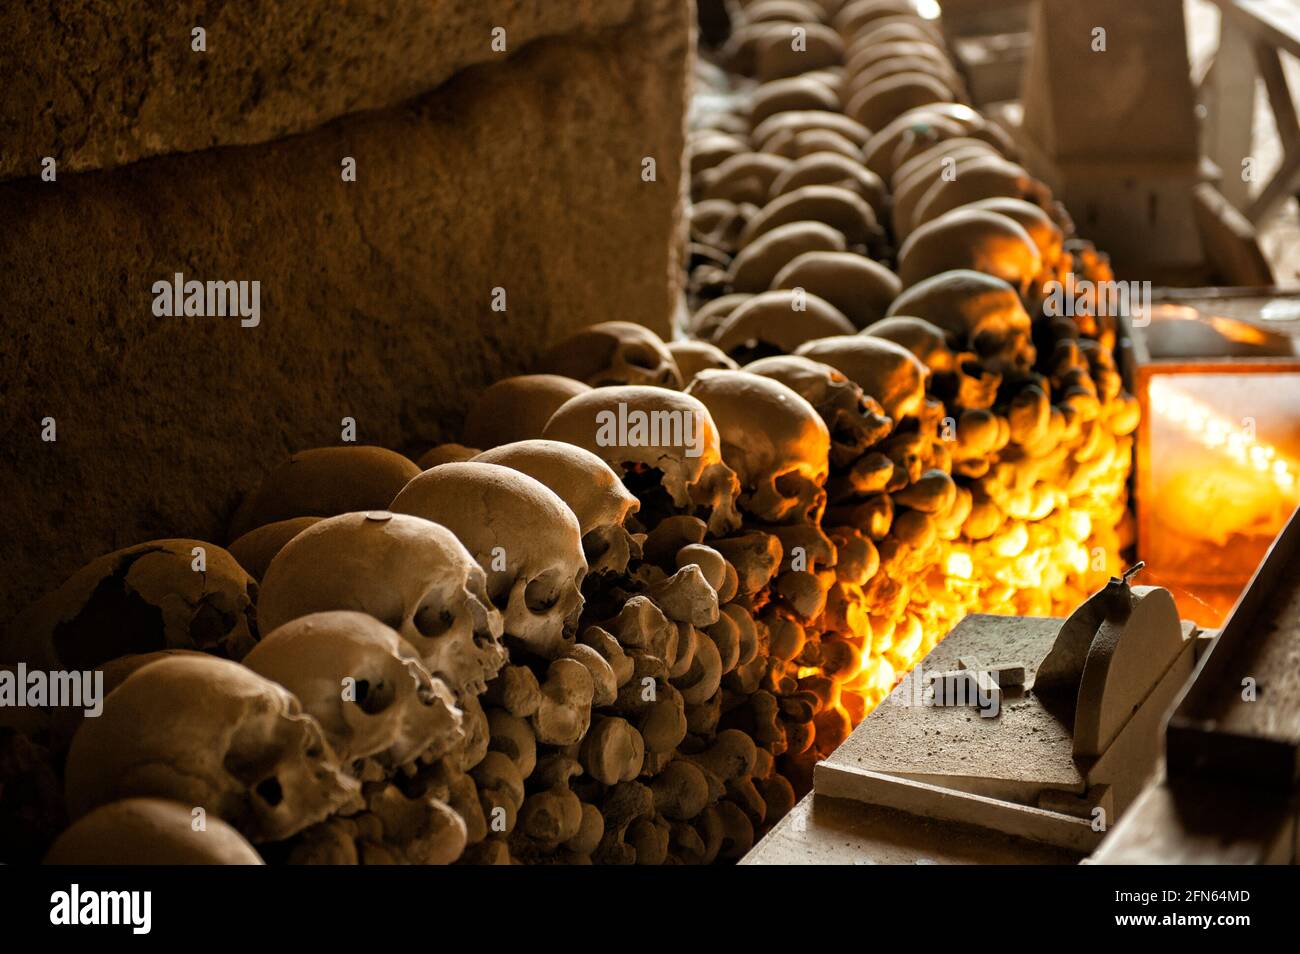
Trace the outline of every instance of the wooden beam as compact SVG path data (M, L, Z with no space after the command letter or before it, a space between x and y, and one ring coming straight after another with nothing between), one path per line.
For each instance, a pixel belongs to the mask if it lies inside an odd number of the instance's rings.
M1243 161L1251 154L1256 98L1256 52L1253 40L1231 21L1223 19L1218 49L1200 88L1200 98L1208 113L1203 133L1205 154L1221 169L1220 192L1238 208L1244 208L1249 202L1249 184L1243 177Z
M1290 153L1300 147L1300 123L1297 119L1296 107L1284 69L1279 49L1261 44L1256 46L1255 52L1257 67L1261 77L1264 81L1279 134L1286 152Z
M1215 282L1236 286L1265 287L1275 284L1272 269L1260 248L1256 231L1251 222L1223 195L1209 183L1202 183L1193 189L1193 204L1196 220L1208 262L1216 273Z
M1293 0L1212 0L1221 10L1225 19L1229 19L1261 41L1300 57L1300 9Z
M1245 214L1253 224L1258 225L1275 207L1300 189L1300 151L1286 157L1282 166L1265 188L1248 207Z

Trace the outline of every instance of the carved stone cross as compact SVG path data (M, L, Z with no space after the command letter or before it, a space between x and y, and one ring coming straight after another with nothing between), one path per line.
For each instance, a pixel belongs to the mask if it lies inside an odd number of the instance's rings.
M976 657L958 657L959 670L935 674L930 680L934 693L933 704L942 706L969 705L989 710L994 716L1001 708L1004 689L1023 688L1025 680L1025 668L1023 664L1013 663L986 665Z

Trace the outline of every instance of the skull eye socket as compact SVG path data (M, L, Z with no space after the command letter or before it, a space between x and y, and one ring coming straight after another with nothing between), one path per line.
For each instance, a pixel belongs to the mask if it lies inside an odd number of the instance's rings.
M779 476L775 479L774 484L779 494L787 499L797 497L807 489L809 483L796 471L790 471Z
M355 704L368 715L376 715L387 709L393 702L395 698L395 691L391 684L382 680L372 683L368 680L361 679L355 682Z
M526 605L530 612L539 614L547 611L553 607L559 599L562 589L559 579L544 577L538 577L527 584L524 595Z
M445 634L454 624L455 618L451 611L442 607L424 606L416 614L413 621L416 629L423 637L432 639Z
M645 370L656 370L660 364L659 357L651 349L640 346L634 346L626 349L623 356L626 363L632 366Z

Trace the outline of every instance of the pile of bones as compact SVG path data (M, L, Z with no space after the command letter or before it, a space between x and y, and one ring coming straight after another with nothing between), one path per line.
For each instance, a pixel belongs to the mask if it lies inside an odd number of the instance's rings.
M554 345L532 373L494 383L471 406L460 443L435 446L416 462L387 448L348 445L301 452L270 472L233 515L227 548L199 540L156 540L100 557L22 614L8 633L0 659L56 669L101 669L109 692L101 716L48 712L0 745L3 811L21 816L33 851L54 861L353 863L703 863L740 858L807 790L812 769L966 611L1042 614L1073 603L1114 567L1136 408L1114 367L1115 322L1094 308L1071 320L1043 315L1044 285L1071 272L1097 282L1110 278L1105 258L1078 238L1046 187L1017 165L1007 136L969 107L938 30L899 0L761 0L736 6L731 39L700 65L692 119L689 271L679 339L667 344L636 324L601 323ZM685 425L609 441L601 412Z

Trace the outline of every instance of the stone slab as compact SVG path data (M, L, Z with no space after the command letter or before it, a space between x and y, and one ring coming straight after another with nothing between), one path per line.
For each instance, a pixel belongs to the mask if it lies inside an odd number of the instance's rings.
M992 831L1074 851L1089 852L1101 842L1103 832L1093 829L1089 821L1075 816L939 785L935 785L893 775L843 767L821 762L814 768L814 789L820 795L850 799L905 812L911 816L979 827Z
M1080 853L1031 842L972 826L916 817L902 812L843 799L807 794L739 863L746 865L830 865L855 864L906 865L929 864L1075 864L1081 859Z
M854 731L825 762L833 767L889 774L1032 805L1043 788L1083 792L1087 781L1072 759L1072 739L1068 730L1031 695L1005 695L999 717L984 718L973 708L919 705L912 685L919 672L914 670ZM956 670L961 657L976 657L990 665L1012 660L1026 665L1026 682L1031 681L1038 664L1046 654L1063 620L1052 618L1012 618L975 614L964 619L921 663L927 673Z
M65 171L107 168L150 156L226 145L255 143L309 130L337 117L364 110L388 108L432 90L469 65L499 61L539 39L578 34L591 35L641 19L662 17L670 4L657 0L394 0L380 4L356 0L242 0L238 3L211 3L206 0L120 0L109 5L95 0L7 0L0 8L0 179L37 174L42 156L54 156ZM192 50L192 29L204 28L206 52ZM505 29L505 53L493 49L493 28Z

